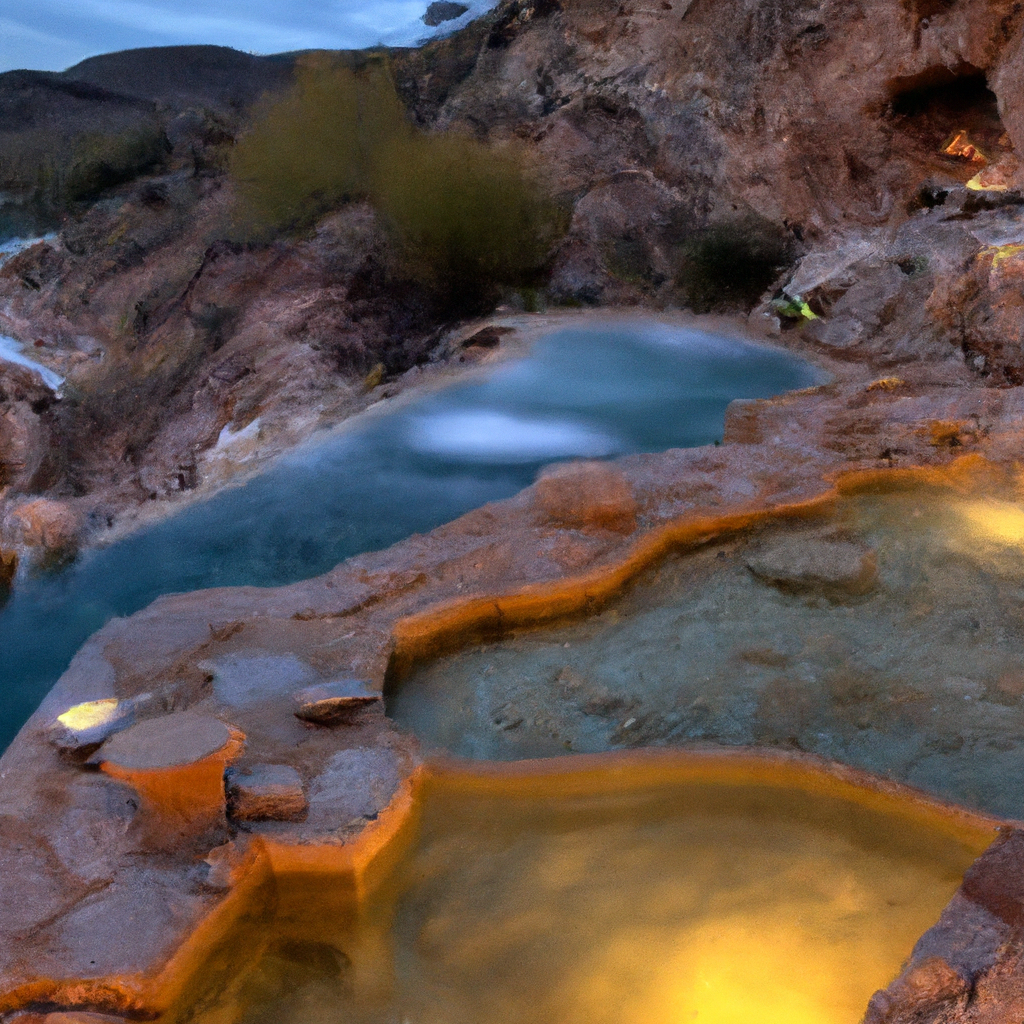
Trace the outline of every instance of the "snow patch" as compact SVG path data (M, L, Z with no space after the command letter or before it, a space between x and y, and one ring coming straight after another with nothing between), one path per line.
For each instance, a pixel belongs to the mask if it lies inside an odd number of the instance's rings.
M28 358L22 354L23 348L22 344L14 339L4 335L0 335L0 361L4 361L27 368L38 374L46 386L55 392L59 391L65 379L52 370Z

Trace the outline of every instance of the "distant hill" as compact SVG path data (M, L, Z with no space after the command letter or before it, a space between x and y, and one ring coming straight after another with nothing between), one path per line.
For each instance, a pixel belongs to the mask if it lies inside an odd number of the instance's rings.
M297 54L261 57L218 46L177 46L129 50L92 57L63 72L13 71L0 74L0 235L33 230L33 224L47 224L71 203L90 198L147 170L165 165L172 150L200 155L207 144L231 137L242 125L245 112L265 94L280 91L290 83Z
M225 47L209 45L193 45L132 49L89 58L54 77L65 82L87 83L108 91L178 109L198 105L219 109L237 110L248 107L265 93L279 90L290 82L296 55L256 56Z

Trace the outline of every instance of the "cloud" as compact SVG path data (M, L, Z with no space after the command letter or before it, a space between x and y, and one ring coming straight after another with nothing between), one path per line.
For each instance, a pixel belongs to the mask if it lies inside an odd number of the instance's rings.
M399 46L414 45L428 37L446 34L494 6L495 0L465 0L471 10L460 18L431 30L421 21L429 0L208 0L198 13L196 0L36 0L19 8L17 15L0 18L0 71L19 66L56 71L90 55L126 48L191 43L213 43L264 54L314 48L360 48L382 43ZM60 35L53 34L52 26L60 25Z

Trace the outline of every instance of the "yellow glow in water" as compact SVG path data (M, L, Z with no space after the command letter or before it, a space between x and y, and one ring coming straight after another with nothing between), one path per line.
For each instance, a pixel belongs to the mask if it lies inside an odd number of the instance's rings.
M757 1024L858 1024L872 994L895 977L919 935L935 921L966 868L993 833L962 841L929 824L786 788L686 784L644 792L617 791L559 794L556 778L539 780L526 796L517 796L514 781L493 794L466 794L441 782L426 796L416 847L357 919L322 911L332 887L326 878L316 888L279 880L279 918L265 924L266 956L239 951L245 966L220 999L193 1018L196 1024L379 1024L383 1019L418 1024ZM311 942L342 950L351 971L327 976L315 965L325 958L296 953Z
M75 732L81 732L105 724L113 719L117 715L119 700L111 698L82 703L74 706L58 717L58 723Z
M990 499L967 502L962 506L963 515L976 537L1007 547L1024 545L1024 508L1016 504L1004 501Z

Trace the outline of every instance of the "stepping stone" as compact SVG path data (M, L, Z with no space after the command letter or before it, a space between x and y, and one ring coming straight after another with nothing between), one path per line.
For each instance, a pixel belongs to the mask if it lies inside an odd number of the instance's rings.
M321 725L349 724L355 715L361 710L379 703L383 699L380 693L368 693L366 681L355 679L343 679L306 688L295 694L294 698L298 706L295 715L302 720Z
M399 786L402 774L398 758L392 750L385 748L362 747L339 751L332 756L325 769L311 784L308 824L325 832L331 832L357 819L372 819L388 805Z
M154 851L181 850L208 842L210 835L226 826L225 768L243 750L245 734L215 718L187 711L144 721L112 737L90 758L103 772L133 787L142 799L137 821L143 844Z
M304 817L307 809L307 803L300 775L295 768L287 765L258 765L248 769L229 769L226 775L228 813L236 820L253 821L263 820L296 821Z
M199 663L198 668L212 673L214 697L223 705L234 708L247 708L287 695L299 686L311 684L318 676L309 665L293 654L276 654L252 649L243 653L232 653Z
M123 731L134 724L137 709L152 699L150 694L145 694L125 700L110 698L86 702L72 707L59 716L47 729L47 738L52 745L63 751L70 752L81 751L98 745L117 733Z

